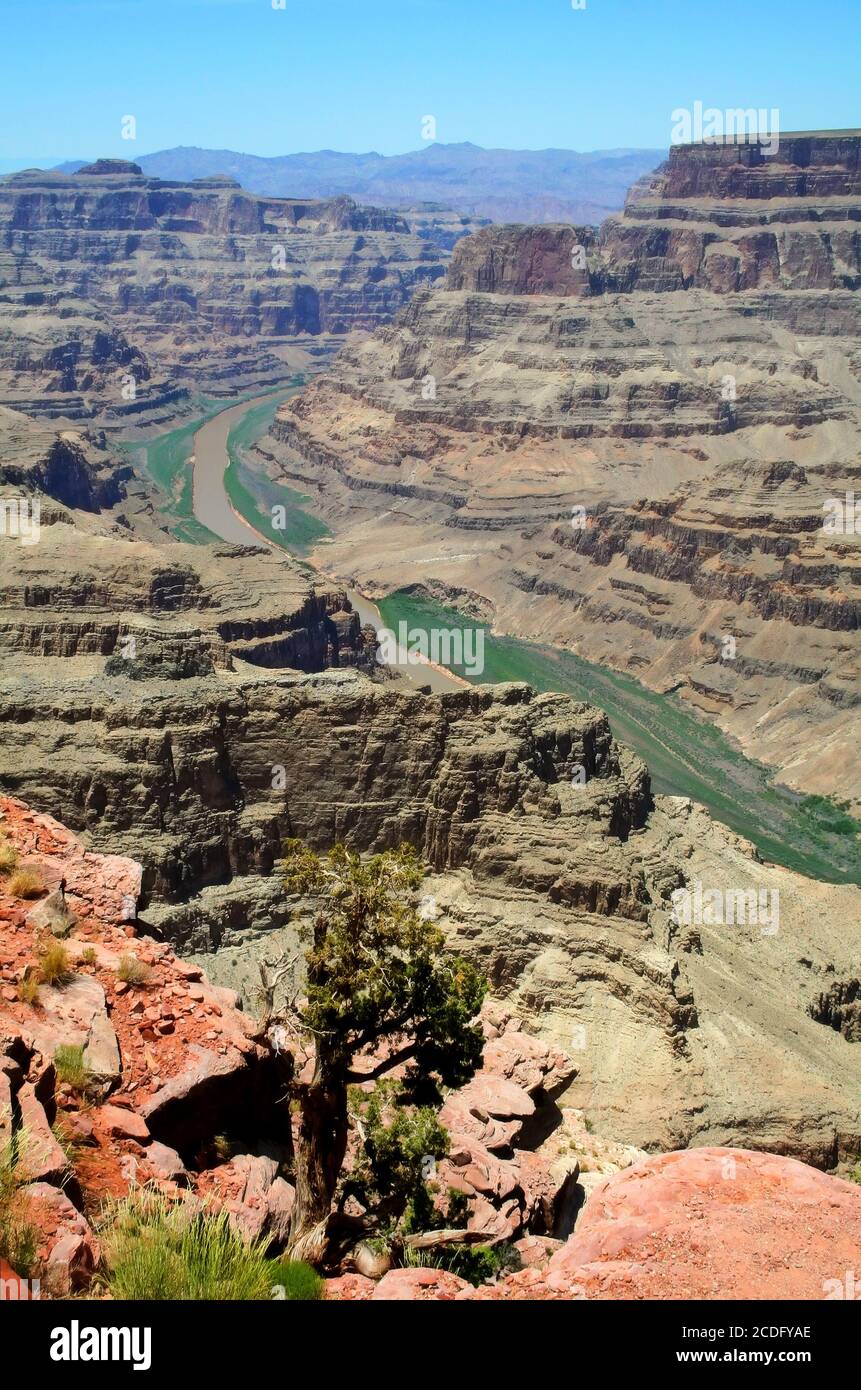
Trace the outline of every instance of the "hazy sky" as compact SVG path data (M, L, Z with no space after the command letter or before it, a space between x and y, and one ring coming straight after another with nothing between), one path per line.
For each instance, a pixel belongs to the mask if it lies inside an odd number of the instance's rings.
M288 0L280 10L269 0L0 0L0 160L118 156L127 158L184 143L270 155L323 148L394 153L422 147L422 117L433 114L441 142L468 140L485 146L588 149L669 145L672 108L693 106L779 108L781 130L859 125L860 56L858 0L592 0L580 11L568 0ZM122 117L136 117L137 140L121 139Z

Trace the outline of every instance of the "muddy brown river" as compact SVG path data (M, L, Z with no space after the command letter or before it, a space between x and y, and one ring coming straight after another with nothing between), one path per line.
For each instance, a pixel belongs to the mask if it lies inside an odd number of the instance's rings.
M268 394L230 407L203 424L194 436L193 471L193 508L195 517L214 534L233 544L262 546L282 559L287 558L283 549L275 545L235 510L225 489L224 478L229 461L228 442L231 430L248 412L272 399ZM404 648L399 648L399 658L390 664L417 686L429 687L434 693L462 688L468 683L438 667L408 660ZM351 604L363 623L379 631L386 625L377 606L354 588L345 586Z

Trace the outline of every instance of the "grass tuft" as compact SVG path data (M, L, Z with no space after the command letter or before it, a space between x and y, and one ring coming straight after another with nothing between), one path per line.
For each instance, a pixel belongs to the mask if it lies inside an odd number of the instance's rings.
M118 979L134 987L144 987L148 982L151 975L150 966L133 955L125 954L120 959L117 967L116 974Z
M52 941L45 945L38 957L39 967L43 981L51 986L62 987L71 979L70 960L66 947L60 941Z
M34 899L45 893L45 885L40 875L33 870L21 869L14 873L8 882L8 890L11 895L26 899Z
M172 1201L151 1188L139 1189L110 1209L101 1231L106 1266L105 1283L113 1299L136 1301L265 1301L286 1296L286 1300L320 1298L323 1287L314 1272L304 1266L301 1272L289 1262L280 1263L266 1257L266 1241L246 1242L232 1229L227 1211L215 1213Z
M82 1094L87 1090L91 1079L91 1075L84 1061L84 1046L61 1045L56 1048L53 1060L58 1082L68 1085L74 1090Z
M20 1278L30 1278L34 1271L38 1247L38 1231L27 1218L26 1209L20 1191L22 1184L28 1180L20 1176L19 1163L22 1149L26 1143L26 1135L19 1131L12 1141L0 1146L0 1258L7 1262Z
M37 1005L40 980L38 974L31 969L29 973L24 976L18 985L18 996L20 1001L26 1005L33 1006Z

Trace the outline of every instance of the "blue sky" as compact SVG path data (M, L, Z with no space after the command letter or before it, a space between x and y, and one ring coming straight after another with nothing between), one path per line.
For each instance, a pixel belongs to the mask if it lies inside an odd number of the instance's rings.
M273 9L272 0L0 0L0 161L114 156L129 157L184 143L270 155L323 148L394 153L422 147L421 117L435 115L438 139L504 147L588 149L669 145L672 108L692 106L779 108L781 130L861 125L858 0L586 0L586 10L573 10L571 0L287 0L285 9ZM121 120L135 115L137 140L121 140Z

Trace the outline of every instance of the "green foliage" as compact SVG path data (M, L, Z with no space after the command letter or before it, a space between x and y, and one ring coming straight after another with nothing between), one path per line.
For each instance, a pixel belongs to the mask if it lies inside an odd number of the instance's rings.
M386 1043L401 1044L402 1060L410 1059L414 1078L436 1077L447 1086L461 1085L472 1075L480 1060L483 1042L481 1031L473 1022L481 1006L487 984L470 963L446 953L441 930L418 916L411 900L422 879L421 863L409 845L364 859L338 845L322 858L294 839L285 845L285 883L289 891L316 896L319 906L313 924L308 961L307 1003L300 1020L316 1044L327 1078L348 1079L353 1058L364 1049Z
M21 1152L26 1142L26 1136L19 1131L13 1140L0 1146L0 1257L22 1278L30 1278L34 1270L38 1244L38 1231L27 1218L25 1206L20 1194L21 1185L28 1179L19 1177L19 1161Z
M847 1175L849 1181L861 1185L861 1163L850 1169Z
M325 1283L312 1267L303 1261L284 1260L270 1262L270 1275L273 1298L289 1301L321 1301L325 1295Z
M266 1240L247 1243L231 1228L228 1212L213 1213L173 1201L145 1187L114 1206L101 1230L106 1266L105 1283L113 1299L140 1301L261 1301L273 1299L273 1286L284 1285L288 1298L301 1296L289 1290L311 1285L306 1276L266 1257Z
M351 1188L360 1190L368 1203L381 1198L386 1210L406 1233L441 1224L441 1216L434 1210L432 1177L436 1161L448 1155L449 1135L430 1106L413 1107L400 1103L396 1082L381 1082L369 1097L358 1091L353 1093L353 1104L364 1140L364 1155L351 1176Z
M137 959L134 955L127 953L120 958L117 968L116 973L118 979L134 987L144 987L148 982L151 975L151 970L148 964Z
M58 1082L68 1084L72 1089L81 1093L86 1092L91 1079L91 1075L84 1062L84 1046L60 1045L55 1051L53 1060Z
M817 821L822 830L833 835L856 836L861 832L861 823L848 812L850 802L837 802L820 795L809 795L804 798L801 804L804 811Z
M408 1246L403 1251L403 1265L410 1268L423 1267L445 1269L475 1286L491 1281L501 1274L519 1266L519 1260L510 1247L501 1246L487 1247L462 1244L436 1248L432 1250L415 1250Z

